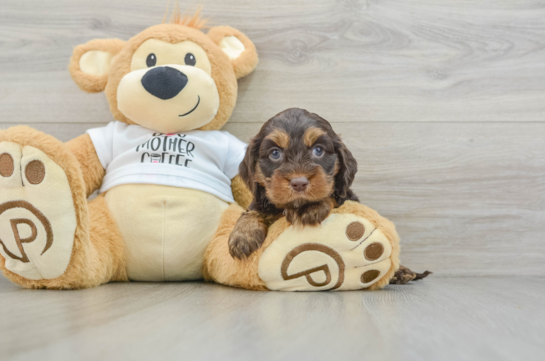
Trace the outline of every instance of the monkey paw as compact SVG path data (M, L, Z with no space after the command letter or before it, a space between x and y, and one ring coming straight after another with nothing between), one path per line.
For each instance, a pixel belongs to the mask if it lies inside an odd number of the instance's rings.
M5 260L4 268L27 279L36 280L57 278L65 272L71 256L76 225L76 216L70 186L64 170L39 149L29 146L22 146L16 142L1 141L0 146L0 254Z
M259 261L258 272L261 279L269 290L298 291L342 290L374 289L384 286L392 276L398 264L398 238L392 224L364 206L354 203L348 207L373 212L367 217L352 213L333 213L318 227L288 227L264 251ZM387 226L382 227L380 222Z

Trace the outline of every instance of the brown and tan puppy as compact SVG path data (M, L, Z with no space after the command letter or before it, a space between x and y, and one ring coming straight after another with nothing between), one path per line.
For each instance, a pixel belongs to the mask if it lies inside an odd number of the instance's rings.
M241 259L246 257L261 246L267 234L268 227L284 214L290 224L306 226L318 225L329 215L332 209L341 206L346 200L359 201L350 188L357 170L357 162L327 121L319 116L302 109L292 108L279 113L264 124L257 136L253 138L247 150L245 158L239 169L239 174L253 194L254 198L247 212L242 215L231 234L229 242L230 253L234 257Z
M332 209L342 206L347 200L359 202L358 198L350 188L357 171L357 162L340 138L333 130L329 122L316 114L297 108L292 108L279 113L264 124L257 136L253 138L247 150L244 160L239 169L239 174L253 194L254 198L247 211L240 217L229 237L229 252L233 258L244 259L261 247L267 235L269 226L283 216L293 225L314 226L323 222L330 214ZM401 284L426 277L429 273L418 274L401 265L390 283Z

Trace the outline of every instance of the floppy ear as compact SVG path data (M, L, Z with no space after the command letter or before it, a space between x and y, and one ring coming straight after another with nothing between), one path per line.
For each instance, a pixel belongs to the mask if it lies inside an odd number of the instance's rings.
M337 137L334 142L335 147L335 151L338 157L339 165L339 170L335 177L335 190L334 194L337 199L347 198L349 191L349 189L353 182L357 171L357 161L338 136Z
M230 60L233 66L237 79L244 77L254 70L258 62L258 56L255 46L249 38L239 31L233 28L226 26L212 27L207 35L220 47Z
M113 59L123 47L125 42L118 39L95 39L81 45L78 45L74 50L70 60L69 69L71 75L76 84L83 90L90 93L100 92L105 89L108 78L108 73Z
M256 142L255 138L252 138L249 145L246 151L245 156L243 160L239 166L239 175L253 195L255 194L256 186L254 179L255 166L257 161L255 154Z

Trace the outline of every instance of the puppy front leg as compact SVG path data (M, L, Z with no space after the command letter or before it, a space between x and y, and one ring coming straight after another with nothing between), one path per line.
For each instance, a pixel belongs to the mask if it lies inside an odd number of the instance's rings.
M267 235L268 226L274 222L278 217L267 216L255 211L245 211L239 219L231 233L229 239L229 252L233 258L244 259L261 247Z

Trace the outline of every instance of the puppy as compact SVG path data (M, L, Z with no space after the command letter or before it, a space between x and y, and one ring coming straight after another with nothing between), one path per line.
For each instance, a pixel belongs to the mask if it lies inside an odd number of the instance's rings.
M295 225L310 226L317 225L327 218L333 208L341 206L346 200L359 201L350 188L357 171L357 162L327 121L319 116L302 109L292 108L279 113L264 124L257 136L251 140L244 159L239 168L239 174L253 194L254 198L248 209L237 222L229 238L229 251L233 258L244 259L261 246L266 237L269 226L284 214L288 222Z
M319 116L302 109L292 108L279 113L264 124L257 136L251 140L244 159L239 168L239 174L253 194L254 198L248 209L237 222L229 238L229 251L233 258L244 259L261 246L266 237L269 226L284 214L289 222L295 225L318 225L330 214L332 209L340 206L347 200L360 202L350 188L357 171L357 162L327 121ZM401 265L390 282L392 284L402 284L426 278L432 272L416 273Z

